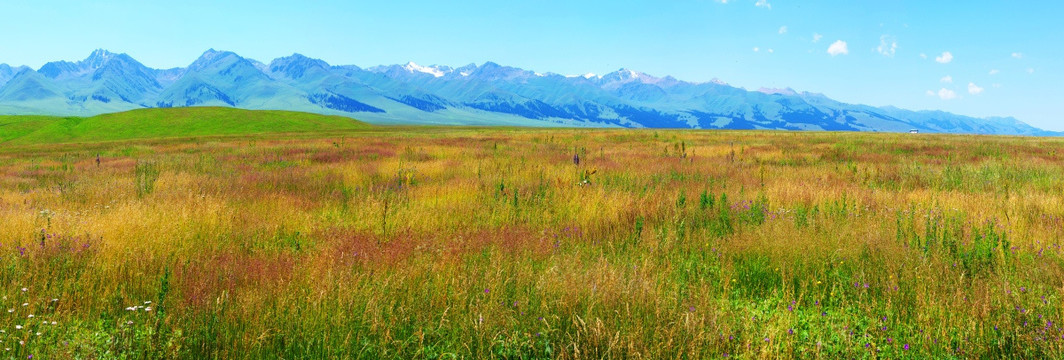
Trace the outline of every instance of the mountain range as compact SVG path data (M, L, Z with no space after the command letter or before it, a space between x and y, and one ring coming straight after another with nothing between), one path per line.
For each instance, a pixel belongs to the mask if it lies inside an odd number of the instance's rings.
M376 123L482 125L630 127L671 128L813 130L966 133L975 134L1056 135L1009 117L976 118L937 111L919 111L841 103L820 94L783 89L745 90L717 80L700 83L681 81L670 76L657 77L624 68L605 75L566 76L552 73L544 74L489 62L458 67L407 64L362 68L351 65L337 66L298 54L276 59L267 64L229 52L208 50L186 68L151 69L129 56L98 49L83 61L52 61L37 69L0 64L0 114L88 115L156 107L220 106L248 109L290 110L345 116Z

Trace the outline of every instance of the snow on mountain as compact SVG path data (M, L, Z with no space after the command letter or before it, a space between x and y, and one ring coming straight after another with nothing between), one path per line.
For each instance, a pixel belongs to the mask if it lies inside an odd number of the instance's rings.
M435 77L441 77L449 73L442 70L438 67L430 66L421 66L413 62L410 62L403 66L407 70L413 72L417 72L429 74Z

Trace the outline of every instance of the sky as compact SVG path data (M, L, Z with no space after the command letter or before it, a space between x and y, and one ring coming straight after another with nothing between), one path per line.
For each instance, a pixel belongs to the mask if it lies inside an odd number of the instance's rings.
M629 1L625 0L448 1L426 0L357 1L109 1L5 0L0 30L0 63L38 67L49 61L82 59L98 48L127 53L151 68L186 67L208 48L231 51L264 62L296 52L337 65L370 66L410 62L456 66L489 61L536 71L570 75L590 73L603 74L624 68L696 82L715 79L752 90L765 87L820 93L844 102L922 110L942 110L970 116L1012 116L1040 128L1063 131L1064 77L1064 26L1057 20L1064 12L1064 1L973 1L882 0L878 1L712 0Z

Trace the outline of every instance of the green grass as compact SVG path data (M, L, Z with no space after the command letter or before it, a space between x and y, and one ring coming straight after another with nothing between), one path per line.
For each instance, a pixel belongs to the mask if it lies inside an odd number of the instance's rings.
M257 111L217 107L188 107L178 108L144 109L87 117L11 116L0 116L0 144L43 144L114 141L128 140L229 135L350 130L370 128L368 124L346 117L284 111L262 110Z

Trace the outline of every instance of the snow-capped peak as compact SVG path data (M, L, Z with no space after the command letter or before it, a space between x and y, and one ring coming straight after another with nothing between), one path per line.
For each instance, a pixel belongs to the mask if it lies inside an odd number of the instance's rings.
M619 77L620 77L624 79L635 79L639 78L644 74L629 69L623 68L617 71Z
M443 77L446 73L437 67L433 67L421 66L411 61L404 66L404 70L405 69L411 72L419 72L429 74L435 77Z
M590 79L599 78L599 76L593 73L586 73L588 74L578 75L564 75L565 78L579 78Z
M632 82L636 82L661 86L667 86L677 82L674 78L659 78L640 72L624 68L623 68L601 77L610 86L618 86Z

